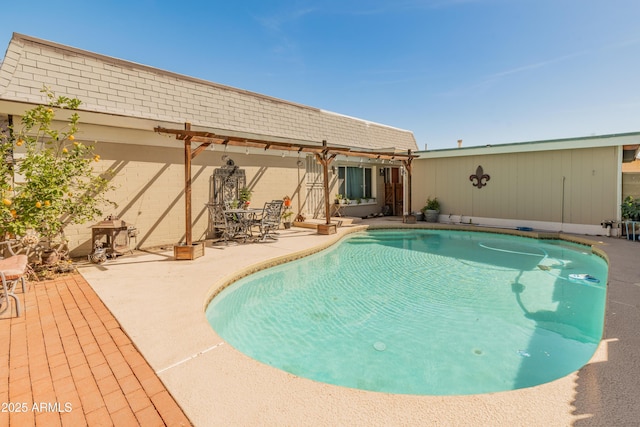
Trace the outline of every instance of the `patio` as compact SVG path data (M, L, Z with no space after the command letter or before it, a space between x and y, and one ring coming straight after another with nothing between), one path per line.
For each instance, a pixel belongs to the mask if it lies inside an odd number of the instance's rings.
M9 310L0 317L0 337L4 345L1 354L1 376L5 379L0 387L0 400L4 406L0 412L0 425L9 426L44 425L48 426L115 425L151 425L189 426L189 421L151 368L91 287L79 274L51 281L31 283L25 296L21 291L17 294L27 308L20 317L11 316L14 310Z
M203 314L209 298L219 287L241 275L254 271L257 264L270 264L327 246L349 231L361 229L361 225L339 227L337 235L317 235L314 230L295 227L289 230L280 230L279 240L261 244L207 246L204 256L192 261L174 261L171 249L137 253L104 264L82 266L80 271L125 333L118 336L118 340L129 338L192 423L197 426L217 425L558 425L594 426L635 424L640 415L636 401L640 388L635 372L640 372L640 361L636 356L640 343L640 273L637 268L639 244L622 239L602 237L600 245L610 258L609 286L605 330L601 345L589 364L577 372L553 382L529 389L481 395L447 397L394 395L350 389L318 383L283 372L250 359L226 344L209 326ZM30 298L47 299L49 293L35 292L33 286L27 295L27 317L12 320L12 329L5 329L5 342L21 333L13 324L22 324L35 310ZM54 387L55 394L39 395L34 390L33 399L63 402L76 399L80 393ZM411 227L398 218L384 217L364 221L365 227ZM108 407L81 402L87 421L97 414L96 409ZM47 352L48 367L58 366L61 356L51 357ZM126 357L129 366L141 366L140 359ZM76 411L59 416L63 423L72 416L79 416ZM452 227L447 225L419 223L417 227ZM176 426L161 414L155 421ZM45 330L45 322L34 322L34 330ZM4 401L15 401L14 396L3 391ZM39 362L30 358L25 363L30 369ZM17 381L10 370L9 390ZM43 417L51 414L25 414L29 416ZM53 314L66 313L60 306ZM147 391L153 404L155 394ZM71 375L78 369L73 364ZM109 325L117 330L115 321Z

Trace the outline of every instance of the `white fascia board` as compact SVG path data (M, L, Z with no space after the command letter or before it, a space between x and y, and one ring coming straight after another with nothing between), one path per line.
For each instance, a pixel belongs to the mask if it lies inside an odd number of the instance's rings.
M456 148L426 151L420 151L416 153L421 159L434 158L461 157L482 155L505 154L562 150L592 148L598 147L615 146L632 145L640 143L640 132L605 135L589 137L528 142Z

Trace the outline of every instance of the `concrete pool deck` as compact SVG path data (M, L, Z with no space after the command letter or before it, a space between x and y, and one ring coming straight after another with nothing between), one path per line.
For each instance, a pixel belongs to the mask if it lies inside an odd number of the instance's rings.
M315 230L300 228L281 230L281 238L274 242L207 246L204 257L191 261L175 261L171 250L135 253L101 265L86 265L79 271L93 288L195 426L248 425L444 425L469 426L486 425L609 426L636 425L640 416L640 407L637 402L640 391L640 288L640 244L617 238L586 236L605 251L610 263L605 329L602 342L589 364L578 371L556 381L527 389L479 395L459 396L424 396L396 395L351 389L319 383L284 372L251 359L224 342L207 323L204 310L214 292L242 271L252 271L256 265L332 243L345 233L362 227L340 227L338 235L326 236L316 234ZM405 227L398 218L366 220L365 225L388 227ZM448 225L419 223L418 226L452 227Z

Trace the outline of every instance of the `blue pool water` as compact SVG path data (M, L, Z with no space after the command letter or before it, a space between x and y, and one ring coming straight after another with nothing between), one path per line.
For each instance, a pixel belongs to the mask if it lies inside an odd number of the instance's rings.
M591 358L602 335L606 290L607 264L587 247L560 241L531 239L491 233L426 230L376 230L353 234L332 247L311 256L253 274L228 287L212 300L206 312L210 324L225 341L252 358L296 375L327 383L360 389L402 394L441 395L473 394L523 388L551 381L577 370ZM571 280L569 274L586 274L600 281Z

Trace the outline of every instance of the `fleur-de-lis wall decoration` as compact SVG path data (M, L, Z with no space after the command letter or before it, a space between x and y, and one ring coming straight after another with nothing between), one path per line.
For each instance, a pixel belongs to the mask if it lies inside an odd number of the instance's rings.
M477 187L479 189L486 185L486 182L490 180L490 176L487 174L485 174L481 165L479 165L476 170L476 172L474 175L470 175L469 180L473 182L473 186Z

